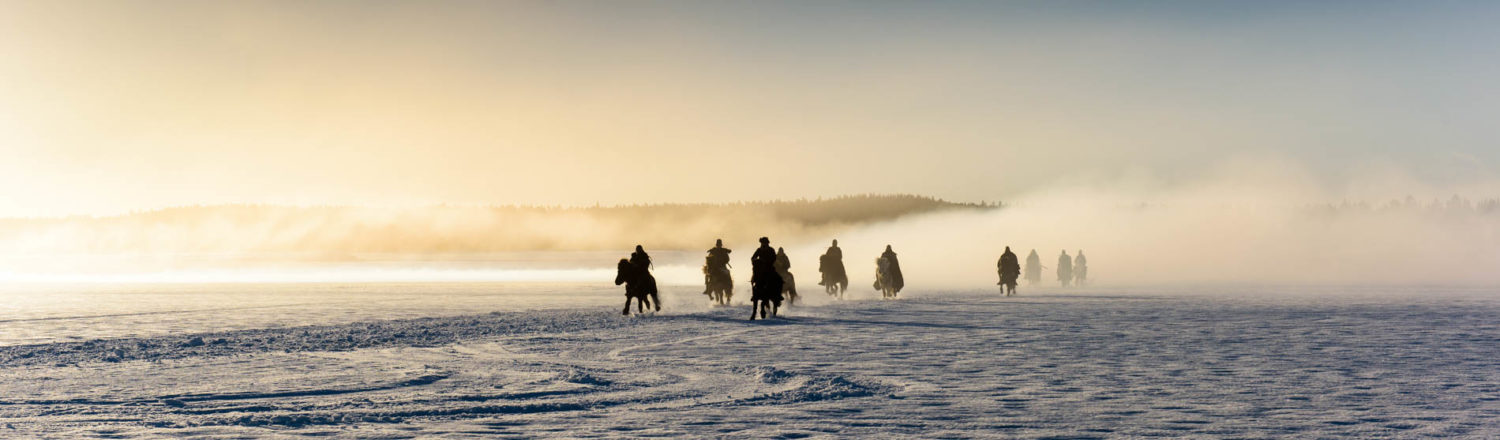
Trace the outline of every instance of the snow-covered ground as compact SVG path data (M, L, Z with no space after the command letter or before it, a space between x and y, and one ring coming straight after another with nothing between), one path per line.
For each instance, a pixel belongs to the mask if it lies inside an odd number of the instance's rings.
M988 292L913 292L900 300L812 301L776 320L748 322L748 307L708 308L690 287L668 291L668 310L654 316L620 318L617 292L582 295L585 307L545 307L520 312L455 293L459 306L424 309L374 301L325 319L268 303L296 319L262 320L266 314L243 308L149 315L169 328L58 338L36 335L0 346L0 437L298 437L402 438L435 436L536 438L685 436L762 438L843 437L907 437L1103 438L1116 437L1500 437L1500 295L1490 290L1419 288L1204 288L1192 289L1027 290L1009 299ZM0 324L51 332L20 319ZM328 303L327 298L297 297L309 304Z

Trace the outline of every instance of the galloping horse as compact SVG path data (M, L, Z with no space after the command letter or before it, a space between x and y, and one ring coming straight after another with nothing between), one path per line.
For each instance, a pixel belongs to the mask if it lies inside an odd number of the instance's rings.
M755 320L758 314L761 319L776 316L783 299L782 293L784 282L773 270L768 273L752 277L752 313L750 319Z
M820 258L820 264L819 269L823 278L819 284L825 286L825 292L836 298L842 299L845 291L847 291L849 281L842 262L839 255L823 254Z
M626 298L622 315L630 315L629 307L632 298L637 299L637 314L644 314L647 308L652 307L650 297L655 297L657 293L656 281L649 271L631 264L628 259L621 259L617 266L617 276L615 280L616 285L624 284L626 288ZM660 310L659 297L655 309Z
M706 276L707 292L712 302L718 305L728 305L733 294L733 279L728 267L712 268L709 264L705 264L703 270Z

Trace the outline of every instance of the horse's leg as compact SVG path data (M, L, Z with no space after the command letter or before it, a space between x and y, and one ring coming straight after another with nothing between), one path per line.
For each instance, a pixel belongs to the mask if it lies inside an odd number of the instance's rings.
M630 296L626 296L625 301L624 308L622 312L622 315L627 316L629 315L629 307L631 302L631 298Z
M759 302L752 300L752 312L750 316L750 320L754 321L757 317L758 310L757 312L757 310Z
M650 295L652 300L651 306L654 307L654 311L660 311L661 309L660 301L658 293L653 293Z

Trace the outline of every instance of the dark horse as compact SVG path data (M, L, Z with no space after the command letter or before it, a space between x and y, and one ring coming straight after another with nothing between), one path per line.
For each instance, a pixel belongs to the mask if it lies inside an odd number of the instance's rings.
M632 264L628 259L621 259L617 267L617 276L615 280L616 285L626 284L626 298L622 315L630 315L629 307L632 298L637 299L638 306L637 313L644 314L647 308L652 308L651 299L657 297L657 286L654 277L645 269ZM654 309L660 311L660 301L658 297Z
M842 299L849 283L847 275L841 259L841 252L837 254L832 253L834 249L820 257L820 261L819 269L823 278L819 284L824 286L827 293L831 296Z
M732 276L727 266L714 267L711 255L701 270L705 273L706 293L714 304L719 305L728 305L733 294L733 281Z
M783 300L782 291L785 283L780 276L774 270L767 273L752 277L752 313L750 319L755 320L758 312L762 320L776 315Z
M1015 294L1017 284L1021 269L1017 256L1007 247L997 263L997 271L999 275L999 283L1002 293L1006 296L1011 296Z
M1000 284L1002 293L1006 296L1012 296L1016 294L1016 288L1018 284L1018 274L1014 273L1000 273Z

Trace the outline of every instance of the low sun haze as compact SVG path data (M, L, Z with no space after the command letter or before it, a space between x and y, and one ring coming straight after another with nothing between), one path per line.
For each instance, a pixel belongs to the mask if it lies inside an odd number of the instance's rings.
M0 217L115 214L174 206L244 203L421 206L444 203L576 205L793 199L869 193L912 193L963 201L1004 200L1064 181L1146 175L1162 180L1190 179L1219 163L1245 156L1283 159L1333 183L1372 170L1397 169L1415 181L1443 187L1493 181L1500 133L1488 117L1500 111L1497 89L1500 6L1485 2L1172 2L1141 4L1074 2L397 2L0 1Z

